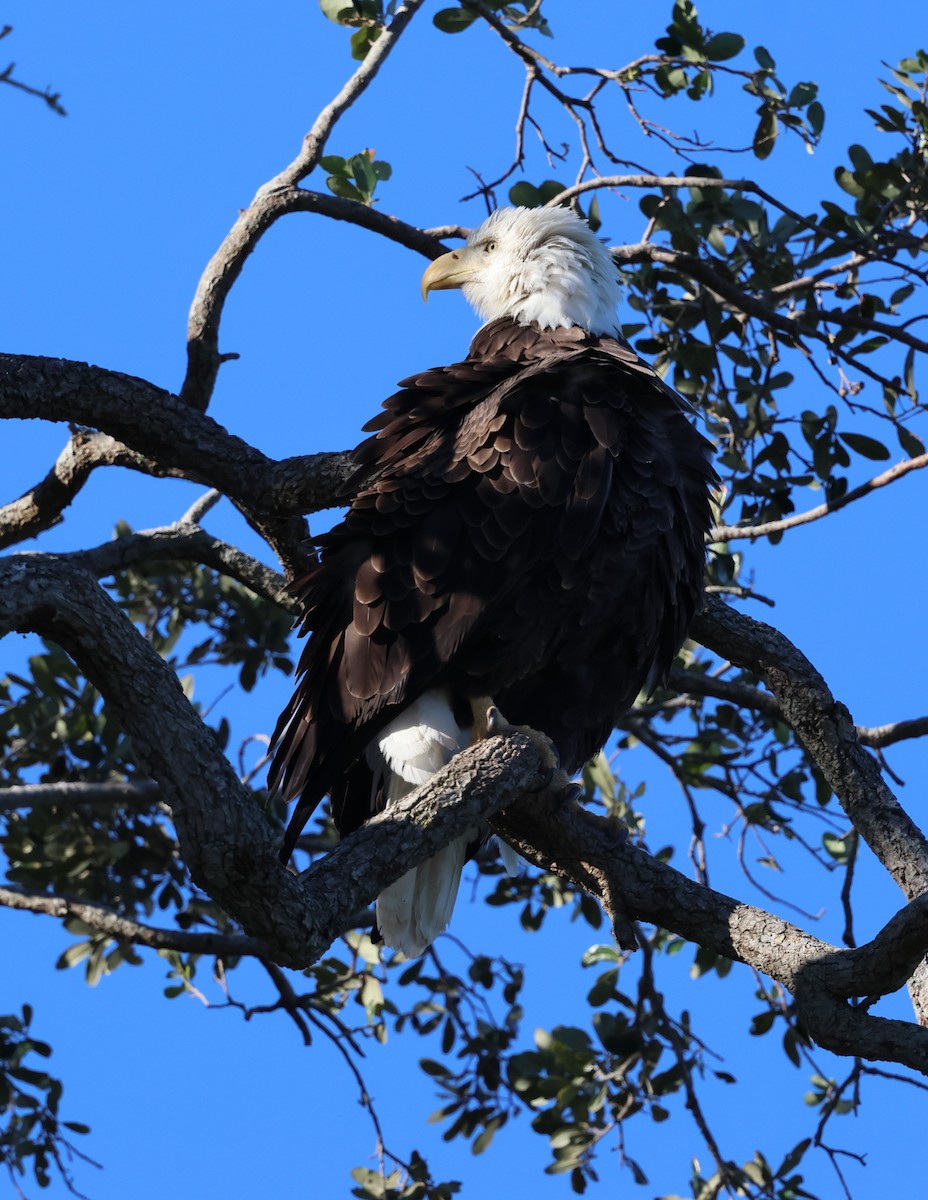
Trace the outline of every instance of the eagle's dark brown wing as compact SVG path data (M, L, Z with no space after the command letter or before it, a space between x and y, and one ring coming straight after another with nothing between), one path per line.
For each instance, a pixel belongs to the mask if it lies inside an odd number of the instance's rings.
M430 688L446 688L453 697L492 695L508 720L542 729L553 739L570 771L601 745L643 685L664 673L681 643L701 592L705 532L709 524L707 444L688 421L683 403L626 345L572 328L542 332L500 319L479 332L466 361L410 378L368 427L374 434L355 451L358 470L346 489L355 496L343 522L318 540L319 560L293 587L305 607L301 632L311 634L300 661L298 687L278 726L271 782L300 801L287 834L288 851L318 801L354 770L368 743L402 708Z

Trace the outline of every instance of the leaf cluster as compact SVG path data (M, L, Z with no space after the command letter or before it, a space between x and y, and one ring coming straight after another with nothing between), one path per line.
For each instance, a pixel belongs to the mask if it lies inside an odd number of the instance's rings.
M390 164L375 159L373 150L367 149L347 159L332 154L320 158L320 166L329 173L325 183L332 193L343 198L370 206L378 183L389 180L393 171Z
M433 25L444 33L453 34L462 32L479 20L482 14L488 12L498 16L506 27L515 30L531 29L547 37L553 37L551 29L542 11L542 4L527 0L519 0L515 3L488 0L479 4L465 2L456 7L442 9L433 15Z
M25 1004L20 1014L0 1015L0 1111L4 1115L0 1124L0 1160L6 1167L14 1190L20 1192L17 1180L31 1172L38 1186L44 1188L51 1184L55 1172L70 1190L74 1192L68 1163L74 1155L90 1162L71 1142L69 1135L86 1135L90 1127L78 1122L60 1119L59 1108L63 1085L39 1065L35 1065L35 1059L48 1059L51 1053L50 1046L31 1035L32 1008Z

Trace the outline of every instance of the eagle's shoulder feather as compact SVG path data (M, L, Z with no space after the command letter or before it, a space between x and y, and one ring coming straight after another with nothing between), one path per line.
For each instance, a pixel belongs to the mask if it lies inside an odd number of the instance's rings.
M436 685L459 693L496 695L508 718L546 729L572 770L596 747L648 677L665 672L685 632L700 585L702 545L691 544L708 524L706 443L688 421L684 403L624 342L570 328L540 331L503 318L480 330L465 361L410 377L367 427L371 434L355 453L357 469L347 488L354 500L342 524L318 539L319 559L294 586L304 613L302 632L312 634L301 657L299 686L278 727L275 778L289 796L302 794L303 820L402 706Z

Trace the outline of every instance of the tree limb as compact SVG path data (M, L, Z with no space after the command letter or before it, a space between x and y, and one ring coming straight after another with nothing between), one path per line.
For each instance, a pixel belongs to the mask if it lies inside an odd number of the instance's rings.
M706 646L762 678L779 703L784 717L819 768L855 827L910 901L928 892L928 841L886 784L875 760L860 744L848 710L833 697L822 677L800 651L775 629L736 612L714 597L708 597L705 610L694 621L690 632ZM928 1025L928 962L922 962L908 987L921 1024Z
M161 791L157 782L145 780L120 781L92 783L71 781L40 784L7 786L0 791L0 812L12 812L22 809L34 810L46 808L87 804L111 807L125 805L147 809L159 806Z
M759 713L771 720L785 720L779 704L773 695L744 683L722 679L715 676L673 668L668 678L668 685L679 693L716 698ZM928 735L928 715L872 727L855 725L857 737L862 744L880 750L901 741Z
M352 468L346 454L317 454L274 461L202 413L192 409L172 394L144 380L78 362L28 356L0 355L0 417L74 422L98 428L142 457L120 460L156 475L179 476L217 489L232 499L287 564L299 556L299 547L306 534L302 521L292 519L331 505ZM26 509L18 515L29 522L31 513Z
M928 453L897 463L892 467L834 500L786 518L753 526L715 526L707 536L708 543L746 539L753 541L761 537L782 532L791 528L824 518L871 493L894 482L911 472L928 466Z
M304 139L300 152L288 166L260 188L249 206L241 212L230 231L208 264L199 282L191 307L188 323L188 369L180 394L184 403L203 410L208 405L222 359L218 346L219 326L225 301L245 262L262 236L286 209L279 204L279 194L297 191L296 185L314 169L335 123L369 86L424 0L402 0L388 26L383 31L351 78L332 101L321 111Z
M95 932L118 940L156 950L174 950L184 953L211 954L224 957L241 956L262 956L265 948L256 939L239 935L229 935L211 931L190 931L163 929L127 918L102 905L65 897L30 892L14 886L0 886L0 905L22 911L45 915L65 920L72 919L78 920Z
M231 544L214 537L204 530L183 521L170 526L144 531L113 539L94 548L62 554L61 558L78 563L99 578L107 577L129 566L151 561L189 561L203 564L241 583L264 598L297 616L299 605L286 589L285 577Z
M845 706L835 700L822 677L803 654L775 629L735 611L714 597L708 597L704 611L694 621L690 631L700 642L734 663L759 676L777 699L783 716L820 769L850 819L909 900L928 891L928 841L887 786L877 764L858 741L855 727Z
M519 735L482 742L452 762L442 777L370 822L298 880L277 861L279 835L223 755L215 739L184 696L176 677L88 572L66 561L41 555L15 555L0 562L0 635L12 630L41 632L66 649L106 700L110 711L133 741L140 759L159 784L172 810L181 852L195 882L267 948L267 956L284 965L307 966L321 955L343 927L344 914L363 910L386 885L480 822L513 795L537 787L540 764L535 745ZM423 824L411 824L407 817L414 808ZM449 804L448 788L454 789L455 800Z
M51 470L40 482L16 500L0 507L0 549L35 536L63 521L63 512L72 502L96 468L102 466L117 466L128 467L148 474L165 476L172 473L108 435L81 428L75 429Z
M0 630L35 630L61 643L104 696L172 807L181 851L195 881L266 948L267 957L286 965L305 966L322 954L342 926L345 914L361 910L391 881L509 803L493 824L532 861L588 884L594 879L615 916L616 898L640 919L650 920L727 956L746 961L792 988L805 965L842 953L771 915L700 886L623 842L614 823L542 794L520 802L518 797L538 786L539 756L532 742L518 734L480 742L461 754L419 791L370 821L297 880L276 859L277 835L183 695L175 676L89 574L67 562L39 555L18 555L0 562ZM855 1012L855 1053L895 1061L928 1072L928 1031ZM928 948L928 925L903 918L894 932L894 979ZM734 630L712 615L728 640L757 631L735 622ZM882 958L880 948L865 962L868 987ZM807 1022L811 1036L822 1038L813 1004ZM770 656L766 631L759 643Z
M532 862L563 875L582 887L592 875L601 874L637 920L647 921L734 960L747 963L781 983L796 996L800 1019L811 1038L836 1052L901 1063L928 1075L928 1030L912 1024L875 1017L846 1003L848 995L885 994L901 986L901 976L912 974L928 949L928 930L924 898L902 910L870 944L852 951L835 948L776 916L702 886L635 847L621 843L615 823L579 807L531 799L508 807L491 820L492 827Z

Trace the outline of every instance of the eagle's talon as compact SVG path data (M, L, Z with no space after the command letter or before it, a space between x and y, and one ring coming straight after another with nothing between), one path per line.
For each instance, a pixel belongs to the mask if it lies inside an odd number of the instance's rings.
M577 803L583 794L583 787L574 781L569 781L558 790L556 797L558 803L565 805Z
M510 728L496 705L492 705L486 709L486 715L485 719L486 723L487 736L493 736L501 734Z

